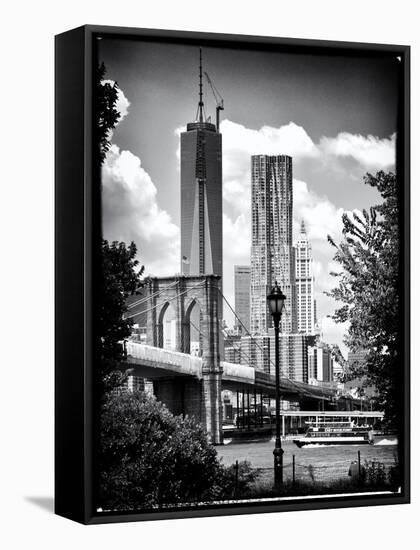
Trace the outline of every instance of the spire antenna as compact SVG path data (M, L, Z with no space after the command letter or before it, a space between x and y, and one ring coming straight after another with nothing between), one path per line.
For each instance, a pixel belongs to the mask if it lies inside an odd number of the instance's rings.
M202 50L200 47L199 52L199 122L203 122L204 120L203 111L204 105L203 101L202 80Z

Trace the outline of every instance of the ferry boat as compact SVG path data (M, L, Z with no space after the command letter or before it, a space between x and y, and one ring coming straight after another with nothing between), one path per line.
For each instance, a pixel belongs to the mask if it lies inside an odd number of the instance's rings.
M353 422L349 421L320 421L316 422L308 422L309 426L306 434L302 437L292 440L300 448L306 445L339 445L348 444L352 445L373 444L373 432L371 426L355 426Z

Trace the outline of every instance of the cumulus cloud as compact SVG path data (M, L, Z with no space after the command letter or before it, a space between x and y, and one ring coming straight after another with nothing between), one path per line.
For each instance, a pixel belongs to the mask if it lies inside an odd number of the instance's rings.
M365 136L352 134L345 132L341 132L335 137L324 137L320 139L319 150L324 155L330 155L338 157L351 157L364 167L368 169L384 169L393 167L395 163L396 147L396 133L392 134L389 138L385 138L381 139L371 135Z
M174 135L177 136L178 140L178 144L176 152L176 155L178 162L177 168L178 166L178 172L180 169L180 134L186 131L186 127L185 125L177 127L174 131Z
M396 135L381 139L370 135L366 136L356 135L343 132L334 137L323 137L315 144L304 128L292 122L278 128L264 126L259 129L251 129L229 120L222 120L221 131L223 135L223 169L224 181L223 190L225 205L225 212L233 219L249 207L251 191L250 159L251 155L260 154L276 155L285 154L292 156L295 168L301 161L318 159L319 165L331 173L343 172L349 181L360 181L363 171L392 168L395 161L395 149ZM337 208L327 199L317 200L315 196L304 192L303 182L296 183L294 207L297 213L300 207L308 219L317 219L317 224L312 224L312 238L316 230L318 234L335 233L328 225L335 225L342 212L334 212ZM350 158L359 168L353 172L343 162ZM302 198L310 198L309 202L304 203ZM177 128L178 133L182 130Z
M223 135L223 165L224 185L223 190L226 210L229 215L239 215L245 208L249 208L250 200L250 171L251 155L262 154L276 155L283 154L293 156L295 160L302 158L314 158L320 154L312 140L304 129L292 122L286 125L276 128L269 126L263 126L259 130L247 128L240 124L224 119L221 124L221 131Z
M158 276L172 274L179 271L179 228L172 221L168 213L159 207L157 197L157 189L149 175L142 167L140 158L128 151L121 151L118 146L112 145L107 155L102 169L103 203L104 237L109 240L121 240L127 242L134 241L137 246L140 261L145 265L146 273Z
M226 262L233 262L237 263L241 261L245 258L249 257L251 238L251 227L249 217L244 214L239 215L233 222L227 215L223 215L223 224L224 252ZM231 246L233 242L235 246Z
M139 261L145 265L145 273L158 276L171 275L179 271L180 253L180 242L179 227L173 223L169 214L158 205L157 189L150 176L142 167L140 158L129 151L121 150L116 144L112 144L106 156L102 169L102 199L103 229L104 237L110 241L116 240L128 243L133 241L137 244ZM122 89L118 87L116 109L121 115L117 125L128 115L130 104ZM103 80L102 84L108 83L114 85L114 80ZM109 139L112 140L113 132L109 132Z
M123 119L127 116L130 103L124 93L122 89L118 87L117 90L117 100L115 106L116 109L121 115L117 124L117 125L121 123ZM101 80L101 85L107 84L114 85L115 81L109 79Z
M337 237L341 230L342 224L342 216L344 212L343 208L338 208L326 197L322 197L318 195L313 191L309 189L306 182L295 179L293 181L293 203L294 225L294 234L297 235L301 219L305 221L308 238L313 241L318 239L325 241L328 234L333 237Z
M232 154L236 149L239 156L247 155L247 159L249 162L249 155L264 154L272 155L285 154L297 157L306 156L317 156L318 154L316 147L312 140L304 129L292 122L286 125L277 128L265 125L258 130L246 128L245 126L226 119L221 122L221 132L223 133L224 145ZM228 163L232 159L232 165L236 164L235 160L235 155L229 155ZM227 170L229 173L229 166Z

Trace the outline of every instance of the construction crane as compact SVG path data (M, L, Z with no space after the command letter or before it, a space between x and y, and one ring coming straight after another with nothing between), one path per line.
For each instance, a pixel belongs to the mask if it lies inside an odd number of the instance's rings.
M218 132L219 130L220 118L220 111L225 109L224 108L224 102L222 97L212 82L207 72L204 72L204 73L209 84L216 102L216 128Z

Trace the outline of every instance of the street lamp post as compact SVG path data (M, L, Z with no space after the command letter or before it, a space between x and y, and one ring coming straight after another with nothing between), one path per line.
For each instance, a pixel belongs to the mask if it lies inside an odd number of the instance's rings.
M273 452L274 456L274 483L275 489L281 489L283 482L283 450L281 445L280 426L280 377L279 354L279 325L286 297L282 292L276 281L271 293L267 297L268 305L273 318L275 335L275 387L276 409L276 430L275 447Z

